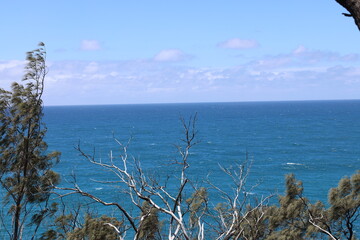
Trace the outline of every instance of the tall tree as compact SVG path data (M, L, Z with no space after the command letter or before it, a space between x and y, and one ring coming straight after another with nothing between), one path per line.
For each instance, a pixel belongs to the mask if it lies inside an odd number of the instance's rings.
M46 53L44 44L40 43L39 48L27 53L27 63L25 68L26 72L23 79L26 84L13 83L11 87L11 91L0 90L0 183L5 191L4 200L4 204L8 209L7 213L12 219L11 226L5 226L9 235L12 240L22 239L22 232L27 219L32 216L32 223L37 225L36 230L44 218L49 212L49 208L47 207L40 209L39 206L43 205L47 205L50 194L50 191L59 180L59 175L50 169L54 163L58 161L60 154L59 152L46 153L47 145L44 140L46 128L42 121L43 113L43 107L42 96L44 88L44 82L47 72L47 68L45 63L46 57Z

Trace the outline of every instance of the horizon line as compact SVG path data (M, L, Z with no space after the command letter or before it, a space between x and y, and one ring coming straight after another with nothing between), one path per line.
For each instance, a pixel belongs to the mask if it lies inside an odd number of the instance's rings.
M166 105L187 104L208 104L229 103L268 103L275 102L273 103L279 102L277 103L286 102L319 102L340 101L359 101L360 99L302 99L304 100L298 99L300 100L260 100L238 101L221 101L215 102L217 101L191 102L169 102L137 103L112 103L90 104L82 104L60 105L44 105L44 107L64 107L95 106L105 106L124 105Z

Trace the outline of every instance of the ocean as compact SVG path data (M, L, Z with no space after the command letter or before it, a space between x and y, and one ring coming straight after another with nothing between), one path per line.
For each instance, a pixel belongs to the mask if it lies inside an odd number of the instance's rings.
M189 176L198 182L209 178L221 185L230 185L222 179L225 177L219 166L227 167L241 164L247 157L252 163L247 184L256 194L267 195L274 193L284 193L284 175L294 173L297 179L303 182L305 195L311 200L321 200L326 202L328 190L336 186L341 177L353 175L360 167L360 100L349 100L345 101L312 101L266 102L211 103L171 104L117 105L91 106L46 106L44 120L48 129L46 140L50 151L56 150L62 152L61 162L55 168L62 176L64 180L68 179L70 174L75 173L79 185L85 189L103 191L101 194L112 194L105 189L110 187L90 180L103 179L107 177L101 170L84 159L75 148L79 144L86 153L93 154L96 159L108 159L110 151L116 152L119 148L113 137L125 143L131 138L129 154L140 160L143 168L159 176L174 174L171 162L180 157L175 146L180 144L183 137L183 129L180 118L188 119L197 115L196 127L198 143L191 149Z
M285 175L292 173L303 182L305 196L314 204L318 199L326 203L329 189L337 186L338 181L345 176L350 176L360 169L360 99L342 101L307 101L211 103L171 104L103 105L89 106L45 106L44 111L44 121L48 129L46 137L49 151L61 151L61 162L54 167L62 179L60 186L72 186L75 175L76 182L82 189L102 198L107 201L115 201L130 209L134 208L124 196L117 183L111 182L117 180L112 173L90 163L75 148L80 145L83 151L96 159L105 162L109 160L110 152L115 156L119 155L119 147L114 138L125 144L131 139L128 149L129 159L133 157L139 160L145 173L151 175L160 182L166 182L169 189L175 189L179 186L174 184L179 178L179 169L173 161L180 159L176 146L181 146L184 135L181 117L187 121L196 115L196 145L191 147L187 175L194 185L208 187L206 180L232 194L232 182L220 168L241 165L247 158L251 165L245 191L255 198L260 198L275 194L285 194ZM73 205L87 201L82 197L77 195L67 198ZM113 212L114 209L93 205L101 213ZM222 200L214 194L212 201L214 205ZM271 199L276 204L277 197Z

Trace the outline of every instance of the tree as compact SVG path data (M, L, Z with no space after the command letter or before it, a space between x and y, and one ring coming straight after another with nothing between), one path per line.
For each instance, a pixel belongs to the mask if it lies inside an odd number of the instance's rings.
M140 224L138 228L137 238L140 240L153 239L153 240L157 239L161 239L160 233L161 229L161 224L158 218L158 211L155 207L150 206L148 202L144 202L141 211Z
M315 204L311 204L309 200L303 196L303 187L301 182L296 180L293 174L286 176L286 196L279 196L279 206L270 206L267 211L264 219L268 219L267 227L269 235L264 239L323 239L325 238L335 240L345 239L350 240L355 240L357 227L359 225L360 209L360 171L350 177L345 177L340 180L337 187L330 189L328 197L329 207L326 209L324 204L318 200Z
M169 239L191 239L191 233L188 228L184 215L187 213L188 205L184 198L184 192L189 181L186 170L189 168L189 151L192 146L196 144L195 137L196 133L195 126L196 118L190 119L188 123L182 120L185 138L182 140L185 146L177 146L178 150L182 158L174 163L179 169L179 179L176 192L171 192L166 188L166 184L162 185L154 178L145 174L139 161L135 158L130 158L127 151L130 141L126 144L121 143L119 140L115 139L119 146L121 152L119 156L115 157L111 151L109 162L104 162L100 160L96 160L95 156L87 154L78 146L78 150L84 158L96 165L106 169L115 174L118 180L113 182L120 186L126 192L128 199L139 211L141 216L138 222L137 217L131 215L129 210L125 209L121 203L115 202L107 202L102 200L101 196L96 196L81 189L75 182L73 188L57 188L59 189L71 191L65 195L74 194L80 194L106 206L114 206L119 209L128 223L134 231L134 239L143 239L147 236L158 236L157 232L159 228L155 228L155 232L148 226L153 226L154 221L158 222L157 214L162 213L164 219L166 217L168 236ZM201 227L200 232L204 230Z
M43 107L42 96L44 88L44 82L47 72L46 61L46 53L44 44L40 43L39 48L27 53L27 64L25 68L26 72L23 79L26 84L13 83L10 91L0 90L0 184L6 193L4 197L4 205L8 207L8 214L12 220L11 226L6 226L3 220L3 224L12 240L22 239L22 232L28 218L32 216L32 224L36 226L34 232L33 238L40 225L44 218L54 210L55 205L49 206L49 199L50 193L53 188L59 181L59 175L51 170L52 165L59 160L60 152L55 152L47 153L47 145L44 139L46 131L46 127L42 121L43 113Z
M268 212L269 216L269 227L270 233L268 239L304 239L309 234L307 230L310 224L308 220L309 216L307 209L309 202L303 195L303 187L301 182L296 180L294 174L286 175L286 194L283 196L279 196L279 207L272 207L270 211Z
M355 235L355 230L356 224L359 224L360 210L360 171L350 177L352 178L346 177L341 179L337 187L333 188L329 191L329 202L331 206L327 211L327 216L331 219L332 225L335 231L341 236L347 239L352 239Z
M106 216L102 216L98 218L94 218L88 214L85 219L85 224L80 228L75 229L74 231L67 234L66 239L71 240L78 240L80 239L89 240L118 239L118 235L117 230L121 227L123 223L115 218ZM117 231L114 231L115 228Z
M176 147L181 158L174 162L174 166L177 170L177 176L167 176L163 178L171 181L171 186L147 173L141 168L141 164L136 158L132 158L128 153L129 142L125 144L116 139L115 140L120 147L120 153L117 157L112 151L108 160L97 160L96 156L87 154L78 146L78 150L83 157L93 164L103 168L114 174L116 180L103 182L106 184L113 184L124 193L120 201L105 201L102 197L82 189L76 182L74 177L73 187L56 187L59 189L68 191L62 195L67 196L71 194L79 194L103 205L116 207L120 212L133 232L134 240L147 239L196 239L200 240L207 239L239 239L240 237L257 236L256 230L245 230L252 220L252 229L256 229L264 216L263 209L268 198L257 201L256 206L251 206L248 200L248 196L245 186L251 163L247 161L235 167L221 168L234 186L230 194L208 181L213 196L217 195L218 199L224 198L226 202L215 208L209 201L208 187L197 187L198 183L192 181L187 174L187 170L192 163L190 159L190 150L197 142L195 138L197 133L195 128L196 116L187 122L182 119L184 133L183 144ZM129 207L129 203L138 208L137 212L130 211L133 207ZM118 231L114 228L119 234L118 238L122 239L125 232Z
M336 2L343 6L350 13L343 13L344 16L349 17L353 17L354 21L360 31L360 0L336 0Z
M128 154L128 144L123 144L115 138L120 147L121 153L117 159L111 151L109 161L96 159L95 155L87 155L78 145L78 149L82 156L92 163L108 170L115 175L117 180L104 182L106 184L116 184L125 194L120 201L109 202L102 200L102 196L98 196L81 189L74 180L74 187L58 189L70 191L63 195L80 194L106 206L115 206L120 210L125 221L129 226L122 231L117 227L102 229L106 232L120 239L124 239L124 235L128 229L132 228L134 240L147 239L210 239L225 240L248 239L257 240L288 239L298 240L307 239L327 239L338 240L342 239L355 240L360 214L360 171L350 178L346 177L341 180L337 188L332 188L329 192L329 208L319 201L313 204L303 195L303 184L292 174L286 175L286 194L278 196L278 203L270 205L269 200L270 196L259 199L248 197L246 186L246 181L250 172L251 162L247 158L241 165L226 168L220 167L228 179L222 179L228 183L233 183L230 191L220 188L210 181L206 182L209 187L197 187L198 183L193 183L187 174L187 170L192 162L189 158L189 150L195 143L195 122L191 121L187 123L183 122L185 135L183 147L177 146L182 159L175 162L179 167L177 176L172 180L177 180L177 185L172 181L172 185L162 184L143 170L139 161ZM210 198L215 196L215 202L224 199L215 207ZM128 204L137 207L138 212L131 212Z
M345 177L340 180L337 187L330 189L328 196L328 201L330 205L328 209L324 208L323 204L317 203L310 211L310 223L319 231L329 236L331 239L336 240L344 239L351 240L357 239L356 234L360 222L360 173L359 171L350 177Z

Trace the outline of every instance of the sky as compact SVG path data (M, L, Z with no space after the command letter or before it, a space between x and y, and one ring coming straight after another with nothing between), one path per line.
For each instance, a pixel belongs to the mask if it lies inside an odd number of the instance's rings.
M333 0L254 0L250 1L228 0L217 1L193 0L132 0L106 0L102 1L84 0L69 1L29 0L5 1L0 1L0 88L9 89L12 82L21 81L24 71L25 53L36 48L39 41L46 43L48 73L45 84L45 92L43 98L45 105L75 105L108 104L213 102L266 101L352 99L360 99L360 34L352 19L341 14L347 11Z

